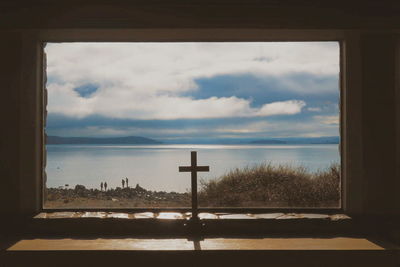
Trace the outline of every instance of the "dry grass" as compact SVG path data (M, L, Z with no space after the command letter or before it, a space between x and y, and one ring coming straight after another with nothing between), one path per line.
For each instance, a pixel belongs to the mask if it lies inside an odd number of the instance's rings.
M340 168L339 164L333 164L327 169L314 173L308 172L306 168L302 167L293 167L286 165L262 164L241 169L235 169L219 178L204 182L202 182L202 187L199 193L199 202L201 206L218 207L282 207L338 207L340 198Z

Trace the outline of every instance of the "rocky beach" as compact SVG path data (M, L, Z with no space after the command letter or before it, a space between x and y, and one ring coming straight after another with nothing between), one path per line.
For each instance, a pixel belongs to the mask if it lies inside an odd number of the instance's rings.
M93 208L101 208L142 207L175 207L190 206L190 193L183 193L147 190L138 184L134 187L126 187L124 188L118 187L114 189L103 190L86 188L82 185L77 185L73 188L62 187L58 188L47 188L46 196L45 208L74 208L78 207Z

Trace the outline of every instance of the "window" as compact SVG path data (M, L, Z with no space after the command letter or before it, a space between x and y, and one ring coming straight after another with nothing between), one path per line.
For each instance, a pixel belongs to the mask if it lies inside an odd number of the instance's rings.
M212 171L201 175L202 181L199 190L200 207L323 208L340 208L340 182L341 176L339 148L340 51L339 42L187 42L81 43L48 43L45 49L47 56L47 88L48 94L46 188L44 196L44 208L123 208L190 207L189 176L178 173L178 165L188 165L190 150L199 150L199 164L209 165Z
M15 19L16 12L11 12L5 27L4 39L9 41L2 43L3 76L5 80L2 100L3 114L6 123L2 130L3 141L1 150L6 159L0 168L3 176L3 210L19 218L36 214L43 209L43 183L46 179L45 169L46 157L43 134L45 122L46 93L43 89L44 64L42 54L42 42L225 42L306 41L340 41L341 129L342 205L342 212L351 215L384 215L381 228L389 232L395 229L386 225L387 217L398 213L400 201L396 201L399 177L394 174L395 164L394 156L396 125L393 110L398 100L393 97L394 68L393 61L395 57L393 39L398 34L389 15L384 21L380 17L367 14L365 9L356 17L349 14L338 21L337 12L332 9L302 7L295 17L289 6L276 9L265 5L252 3L244 5L211 5L195 4L190 6L178 4L167 9L154 4L127 7L135 16L126 16L125 4L117 10L95 4L81 8L71 6L66 13L54 6L46 8L39 6L33 9L41 12L30 12L37 20L27 20L25 12L18 15L23 20ZM81 232L89 229L98 230L92 220L77 219ZM51 220L50 224L54 223L60 232L69 232L64 222ZM276 223L277 229L285 233L289 226L281 221ZM9 225L13 224L16 231L21 232L20 225L6 215ZM55 10L54 16L42 16L46 11ZM303 10L314 19L303 20ZM288 208L285 212L303 212L298 209ZM310 209L311 212L325 212L318 209ZM112 224L114 220L101 220L106 222ZM198 161L203 164L200 152ZM257 212L253 210L246 208L246 212ZM48 221L42 229L48 229ZM123 229L119 227L111 227L107 229ZM294 226L296 231L303 227ZM245 224L241 230L249 225Z

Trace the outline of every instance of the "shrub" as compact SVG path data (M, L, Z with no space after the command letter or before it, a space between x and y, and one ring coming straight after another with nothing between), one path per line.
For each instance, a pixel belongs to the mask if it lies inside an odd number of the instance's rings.
M75 186L74 193L79 196L82 197L88 196L87 195L87 194L85 186L81 185L79 185L79 184Z
M212 207L223 206L237 207L241 206L290 207L327 207L338 206L340 195L340 166L337 164L332 164L328 169L312 173L308 172L306 168L302 167L295 167L287 165L260 164L252 167L247 167L240 169L235 169L220 177L209 181L201 181L201 189L199 193L199 202L201 206L208 206Z

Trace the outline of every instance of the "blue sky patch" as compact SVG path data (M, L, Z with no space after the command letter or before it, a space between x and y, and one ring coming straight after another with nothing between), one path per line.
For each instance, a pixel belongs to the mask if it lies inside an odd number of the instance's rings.
M74 88L74 91L78 93L81 97L85 98L89 98L98 90L99 86L95 84L87 84Z
M214 96L219 97L229 97L234 96L241 98L252 100L252 107L259 107L267 103L278 101L285 101L294 99L303 100L309 105L316 106L323 105L327 102L337 102L339 97L338 79L338 75L318 75L307 73L295 73L279 76L266 75L258 76L248 73L242 74L220 75L216 76L196 79L195 82L199 87L194 91L187 92L184 96L189 96L195 99L206 99Z

